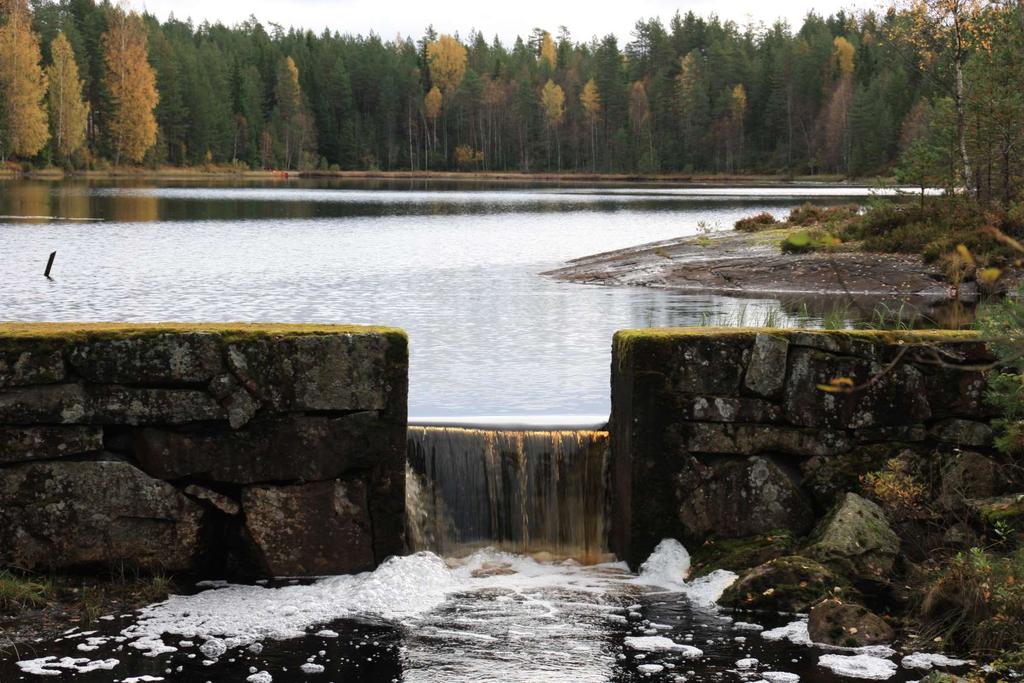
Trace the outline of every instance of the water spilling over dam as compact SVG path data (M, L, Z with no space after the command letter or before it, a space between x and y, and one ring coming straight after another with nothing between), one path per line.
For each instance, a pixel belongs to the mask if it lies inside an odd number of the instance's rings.
M444 556L464 555L479 547L492 546L515 553L546 553L553 557L571 557L587 564L607 560L606 485L609 443L608 432L588 429L560 429L556 430L489 428L458 426L410 426L408 430L407 495L409 542L414 550L430 550Z

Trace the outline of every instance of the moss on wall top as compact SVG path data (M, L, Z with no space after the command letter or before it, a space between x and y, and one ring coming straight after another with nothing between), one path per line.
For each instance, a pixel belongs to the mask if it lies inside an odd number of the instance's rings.
M225 323L185 322L134 323L84 322L32 323L10 322L0 324L0 339L23 339L27 338L81 340L189 333L214 333L232 341L267 336L283 336L337 334L375 335L396 336L406 340L406 333L400 328L364 325L269 323L254 323L232 322Z
M738 338L751 337L757 334L765 334L789 337L796 335L817 335L890 344L894 343L965 342L982 340L976 331L963 330L822 330L799 328L690 327L679 328L658 328L626 329L617 331L614 336L615 346L628 345L636 341L671 340L681 338L722 338L729 337Z

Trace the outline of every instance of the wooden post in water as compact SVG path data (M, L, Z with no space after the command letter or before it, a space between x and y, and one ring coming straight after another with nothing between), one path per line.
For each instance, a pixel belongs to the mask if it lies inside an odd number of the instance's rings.
M50 276L51 269L54 262L57 251L53 251L50 255L44 272L44 276L49 279L53 279Z

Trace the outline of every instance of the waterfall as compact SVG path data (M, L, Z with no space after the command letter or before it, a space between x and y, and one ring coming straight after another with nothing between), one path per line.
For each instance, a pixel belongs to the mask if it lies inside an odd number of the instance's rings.
M407 475L408 538L413 550L430 550L444 556L463 555L483 546L493 546L516 553L542 554L552 558L570 557L587 564L608 559L605 521L608 432L589 430L486 429L450 426L410 426L408 430Z

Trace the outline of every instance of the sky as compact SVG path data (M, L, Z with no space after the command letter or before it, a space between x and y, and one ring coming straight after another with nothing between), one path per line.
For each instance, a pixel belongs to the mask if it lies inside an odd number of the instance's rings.
M689 0L684 4L670 0L632 0L611 2L600 0L421 0L186 0L134 0L130 5L148 11L163 20L172 12L177 19L220 21L230 25L254 15L265 24L270 22L320 31L325 27L345 33L366 34L373 31L387 40L399 35L419 38L430 23L440 33L458 33L464 37L473 29L481 30L490 40L495 34L508 43L520 34L525 38L535 26L557 34L559 26L566 26L576 41L585 42L593 37L614 33L626 42L635 23L640 18L661 17L666 24L678 8L682 14L689 10L704 16L714 13L742 24L762 22L770 24L781 17L798 28L804 15L811 9L826 15L839 9L869 9L877 6L876 0L737 0L723 2L712 0Z

